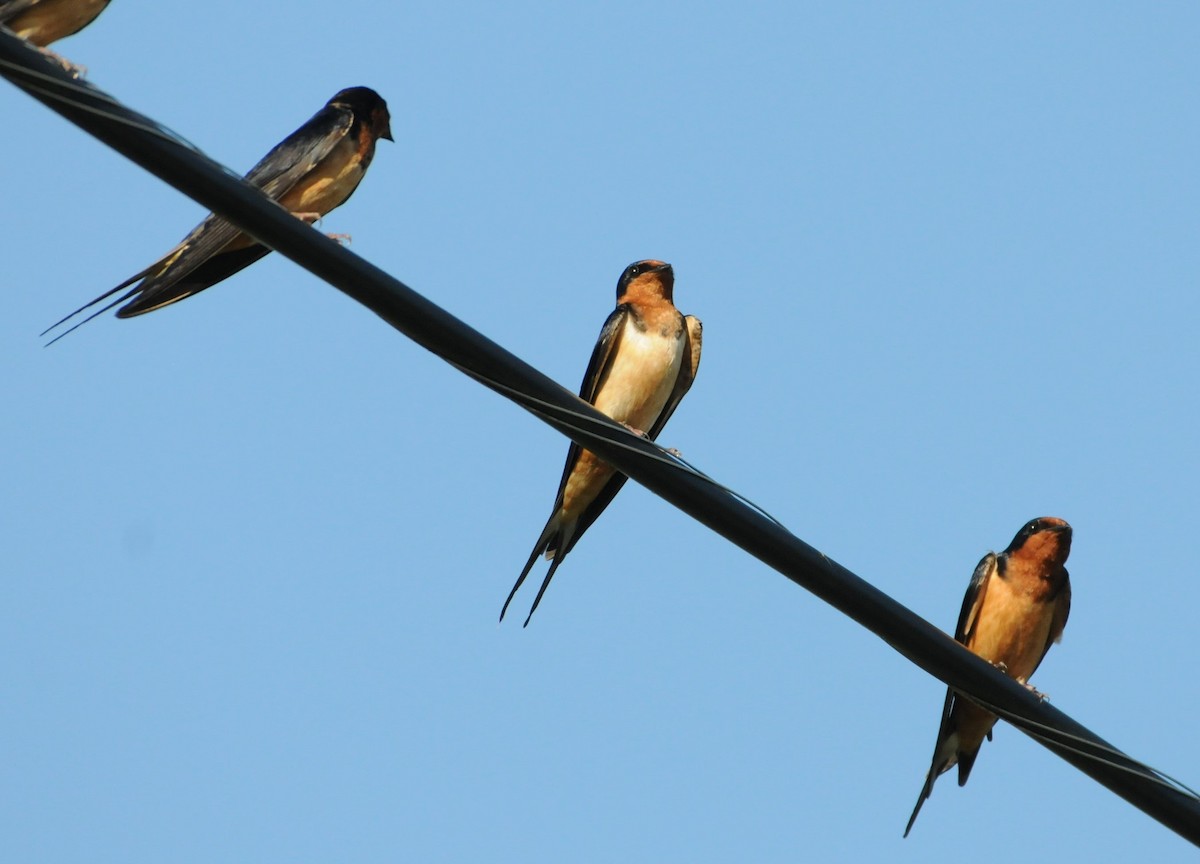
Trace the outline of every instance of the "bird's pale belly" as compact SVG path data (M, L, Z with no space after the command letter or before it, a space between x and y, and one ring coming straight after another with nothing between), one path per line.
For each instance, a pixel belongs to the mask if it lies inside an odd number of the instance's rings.
M340 148L353 146L348 140L343 142L327 157L280 199L280 203L292 213L318 213L323 215L341 205L350 196L364 176L362 164L357 160L347 160L339 152ZM338 171L331 171L329 166L338 166Z
M597 410L618 421L645 432L654 425L673 389L680 371L684 344L681 332L665 336L657 331L639 331L632 323L628 323L621 342L618 355L606 380L594 403Z
M665 336L659 331L640 331L630 322L622 337L618 355L603 386L594 403L598 410L617 421L647 433L658 419L675 385L681 367L684 344L682 333ZM613 468L589 451L583 450L564 490L563 512L576 513L587 507L615 472Z
M970 649L991 663L1004 663L1009 675L1023 682L1027 680L1039 663L1048 641L1053 614L1053 603L1037 602L1032 598L1014 590L1003 580L995 579L989 587Z

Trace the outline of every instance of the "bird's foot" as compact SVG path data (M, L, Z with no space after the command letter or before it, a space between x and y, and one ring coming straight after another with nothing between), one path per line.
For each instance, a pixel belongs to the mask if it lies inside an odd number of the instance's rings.
M1028 690L1042 702L1048 701L1048 694L1039 691L1030 684L1025 682L1021 682L1025 687Z
M648 438L648 434L642 430L639 429L627 423L622 423L623 426L632 433L640 437L644 438Z
M343 247L351 244L352 238L350 234L340 233L328 233L326 236L333 240Z
M322 218L323 214L316 212L294 212L293 215L297 218L311 225L313 225Z
M82 65L76 64L70 61L58 54L45 48L37 49L48 59L61 67L75 79L80 79L86 76L87 71L87 67Z
M998 661L991 664L1004 674L1008 674L1008 668L1006 664L1002 661Z

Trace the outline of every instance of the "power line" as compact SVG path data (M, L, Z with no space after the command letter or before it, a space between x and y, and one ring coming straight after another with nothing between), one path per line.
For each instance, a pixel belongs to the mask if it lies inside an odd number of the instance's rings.
M567 390L375 266L321 234L169 130L126 107L91 84L75 80L8 31L0 27L0 75L164 181L234 223L263 243L349 295L419 344L619 468L624 473L866 627L915 664L1002 717L1099 782L1196 845L1200 845L1200 796L1170 778L1132 759L958 644L949 636L803 541L739 496L671 456L659 446L627 431Z

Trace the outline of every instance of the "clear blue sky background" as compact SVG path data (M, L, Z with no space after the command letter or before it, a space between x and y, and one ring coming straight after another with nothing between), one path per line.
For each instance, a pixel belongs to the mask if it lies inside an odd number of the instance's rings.
M945 688L870 634L632 483L565 562L530 628L495 617L551 507L567 441L400 336L362 308L277 255L187 303L130 322L101 318L47 350L37 331L168 250L205 211L5 84L0 252L8 310L0 320L0 475L6 504L0 526L0 859L13 862L644 861L959 860L1192 861L1192 847L1011 728L999 726L964 790L944 776L908 840L900 836L928 765ZM676 265L678 306L705 321L705 356L697 383L660 440L771 511L803 538L948 631L975 562L1035 515L1062 515L1075 525L1073 618L1035 680L1056 705L1136 756L1198 785L1196 626L1197 449L1200 12L1193 4L823 4L316 2L115 3L91 28L57 47L89 68L91 80L242 172L345 85L370 84L390 101L397 144L381 144L367 181L320 229L353 234L353 248L575 390L625 264L654 256Z

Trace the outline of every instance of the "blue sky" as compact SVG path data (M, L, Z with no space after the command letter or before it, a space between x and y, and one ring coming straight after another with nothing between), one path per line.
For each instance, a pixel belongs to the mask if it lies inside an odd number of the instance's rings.
M1009 727L999 726L964 790L942 777L907 841L900 836L929 764L944 688L868 633L632 483L565 561L529 629L495 618L551 507L567 441L415 346L343 296L277 255L181 305L130 321L101 318L47 350L37 332L170 249L205 211L4 84L6 229L0 237L10 311L0 321L0 473L9 503L0 525L0 797L0 859L16 861L646 861L947 860L971 847L973 860L1195 860L1189 845ZM89 30L58 45L100 86L242 171L344 86L371 85L389 101L397 143L382 143L364 186L320 227L574 390L626 264L650 256L674 263L677 305L706 324L699 379L659 440L771 511L801 537L948 631L975 563L1035 515L1061 515L1074 525L1072 620L1034 680L1060 708L1134 755L1197 785L1194 544L1197 507L1198 122L1200 12L1188 4L919 4L503 4L308 2L145 4L117 0Z

